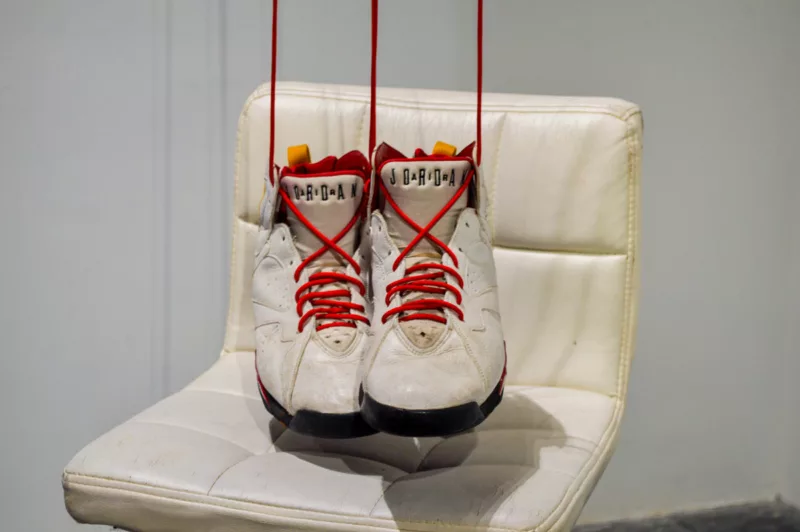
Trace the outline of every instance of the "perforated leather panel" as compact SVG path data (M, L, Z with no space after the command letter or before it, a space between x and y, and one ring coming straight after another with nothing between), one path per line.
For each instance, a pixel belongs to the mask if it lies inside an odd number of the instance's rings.
M567 386L616 395L627 373L633 333L639 156L641 151L641 114L636 106L619 100L487 94L484 100L484 176L490 197L490 215L499 278L502 315L507 343L510 383ZM267 161L269 104L267 87L260 88L246 103L239 126L234 242L230 308L225 345L227 352L253 350L254 344L250 292L253 246ZM308 143L315 157L357 149L366 150L368 95L367 88L282 83L277 93L276 134L277 162L283 164L287 146ZM417 147L432 147L438 139L463 147L475 138L475 103L473 94L436 91L381 89L378 104L378 138L408 153Z

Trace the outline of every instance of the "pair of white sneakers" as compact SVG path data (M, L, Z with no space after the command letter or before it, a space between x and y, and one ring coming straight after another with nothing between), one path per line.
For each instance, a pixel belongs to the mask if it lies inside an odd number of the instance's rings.
M458 154L453 146L438 142L429 156L419 148L410 158L384 143L374 150L372 164L358 150L312 163L306 145L289 148L289 165L278 172L274 184L266 179L253 280L258 387L267 410L290 429L313 436L337 438L363 436L379 431L406 436L443 436L468 430L482 422L501 401L506 371L506 358L499 311L496 276L486 212L488 199L470 145Z

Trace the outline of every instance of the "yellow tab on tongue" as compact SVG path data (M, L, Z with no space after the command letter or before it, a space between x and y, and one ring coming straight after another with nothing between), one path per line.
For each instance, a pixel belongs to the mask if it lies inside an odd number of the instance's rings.
M288 167L293 167L300 164L305 164L311 162L310 150L307 144L302 144L300 145L290 146L287 150Z
M454 146L441 141L437 141L433 149L432 154L446 156L450 157L455 156L457 148Z

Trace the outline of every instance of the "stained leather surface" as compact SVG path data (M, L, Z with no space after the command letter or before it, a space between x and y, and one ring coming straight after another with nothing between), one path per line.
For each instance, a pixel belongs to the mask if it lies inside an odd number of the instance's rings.
M365 530L566 530L573 524L613 452L624 406L633 342L637 293L638 192L642 125L638 107L621 100L485 94L484 172L509 362L507 396L492 416L472 432L445 439L408 439L381 434L353 440L320 440L285 431L262 407L255 384L251 281L255 238L267 153L268 90L262 86L247 101L239 123L230 306L223 356L210 370L187 387L92 442L67 465L63 481L67 508L77 520L148 531ZM314 153L340 154L355 147L366 149L367 88L282 83L278 97L276 153L283 154L289 145L308 143ZM464 146L474 137L474 98L472 94L394 89L379 91L378 137L407 152L418 146L431 146L438 140Z

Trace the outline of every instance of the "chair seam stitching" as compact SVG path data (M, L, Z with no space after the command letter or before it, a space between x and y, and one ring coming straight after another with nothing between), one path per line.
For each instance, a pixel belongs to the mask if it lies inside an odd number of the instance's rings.
M219 474L210 485L206 495L211 496L211 492L223 475L229 471L234 467L242 463L246 460L256 455L252 454L250 457L244 458L229 466L224 469Z

